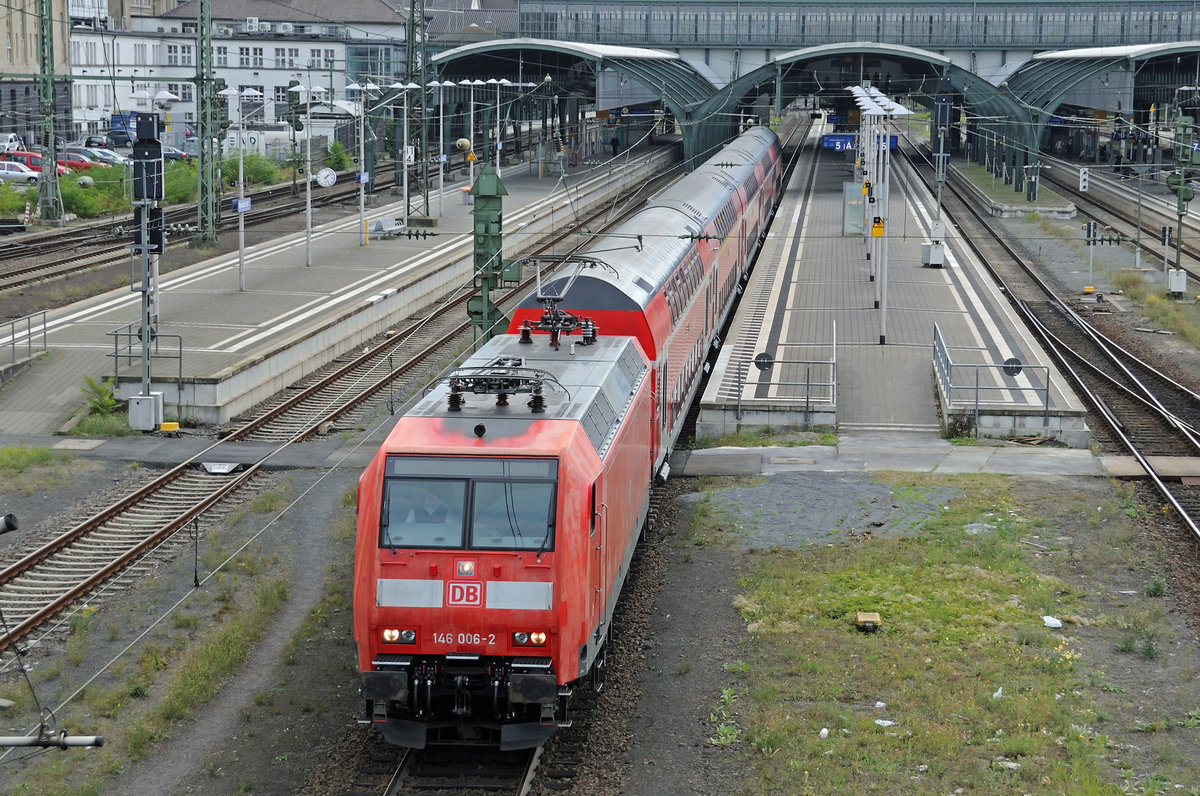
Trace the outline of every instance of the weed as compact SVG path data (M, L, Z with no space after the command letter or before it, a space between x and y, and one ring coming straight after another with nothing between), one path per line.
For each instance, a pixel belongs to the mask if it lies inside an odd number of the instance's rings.
M1147 597L1158 598L1163 597L1166 592L1166 579L1159 575L1154 575L1148 582L1145 587L1145 594Z

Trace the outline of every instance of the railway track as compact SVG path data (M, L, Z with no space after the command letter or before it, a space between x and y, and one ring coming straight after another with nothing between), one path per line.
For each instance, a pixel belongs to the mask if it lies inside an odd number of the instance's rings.
M1133 180L1138 178L1119 180L1100 179L1092 181L1087 192L1079 191L1076 177L1080 164L1050 159L1052 167L1043 172L1041 179L1054 186L1056 192L1070 199L1076 206L1080 218L1095 221L1111 235L1118 235L1134 246L1140 245L1142 267L1153 268L1162 263L1163 251L1160 240L1160 227L1167 226L1176 236L1179 217L1176 213L1164 210L1160 201L1162 194L1144 193L1140 201L1136 198ZM1180 263L1191 279L1200 281L1200 249L1194 242L1200 239L1200 226L1187 214L1183 218L1183 231ZM1174 269L1177 255L1174 241L1168 253L1168 264ZM1175 201L1174 193L1166 196L1173 209ZM1138 235L1139 220L1142 230Z
M51 259L21 264L15 262L15 257L6 261L15 263L0 270L0 290L17 289L43 280L58 278L100 267L128 263L132 238L132 220L126 220L125 226L119 225L87 233L68 234L65 241L47 244L53 252L67 252ZM246 221L248 226L267 223L279 218L303 212L306 206L305 201L293 201L280 204L262 206L247 213ZM313 196L313 207L321 207L348 201L357 195L356 191L340 191L328 190ZM194 220L194 208L177 208L166 213L163 220L166 225L189 223ZM222 231L237 230L237 219L224 218L217 228ZM25 254L22 258L36 260L46 253L40 245L36 251ZM270 192L274 201L291 192L283 189ZM186 241L166 244L168 251L189 245ZM0 251L0 262L5 262L4 254Z
M42 280L58 278L100 267L127 263L133 231L133 218L130 214L109 221L88 223L0 242L0 290L16 289ZM246 225L251 227L301 212L307 207L305 200L285 201L292 195L293 185L282 184L251 193L252 209L245 214ZM352 181L353 172L341 173L336 187L317 190L312 197L313 207L320 207L358 200L358 185ZM187 205L165 209L164 224L169 228L174 225L193 225L196 217L196 205ZM380 164L376 170L377 183L383 191L394 171L394 164ZM414 167L410 181L410 202L421 194L421 170ZM232 231L238 228L237 216L226 214L218 223L218 231ZM456 153L451 159L447 173L466 169L465 153ZM167 244L168 250L189 244L186 240Z
M970 246L1014 304L1016 310L1038 337L1077 391L1093 410L1093 417L1106 425L1113 450L1132 455L1143 467L1152 483L1194 537L1200 539L1200 496L1177 480L1171 483L1158 472L1153 459L1160 456L1196 456L1199 445L1192 423L1200 417L1200 397L1103 335L1065 302L1037 271L961 190L948 182L942 204L959 226L964 241ZM913 171L929 191L934 190L928 169L917 168Z
M484 796L492 794L513 794L523 796L529 792L542 755L542 747L530 750L504 752L494 749L473 749L468 758L460 747L431 747L421 750L403 750L399 764L383 791L385 796L424 791L432 791L457 794L461 796Z
M455 356L464 345L456 339L470 328L468 323L452 321L453 311L462 307L474 290L460 290L426 327L424 321L395 336L394 345L380 345L300 389L295 394L125 498L0 571L0 608L9 624L0 639L1 652L64 610L80 601L226 497L252 482L271 457L288 445L328 429L333 421L365 411L364 405L402 377L411 380L401 387L405 395L432 375L421 365ZM202 462L212 461L219 447L227 441L259 438L279 445L254 464L241 471L211 474L198 472ZM610 217L605 207L583 221L583 227L599 229L617 222L640 205L632 201ZM568 238L578 238L572 226L537 250L545 254ZM515 301L529 281L506 294ZM45 585L35 596L31 584ZM584 244L574 240L571 249Z

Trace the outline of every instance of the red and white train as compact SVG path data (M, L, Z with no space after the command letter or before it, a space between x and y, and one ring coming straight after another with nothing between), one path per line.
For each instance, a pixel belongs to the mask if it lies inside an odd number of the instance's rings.
M780 145L773 132L755 127L588 249L566 274L547 283L516 310L508 333L492 340L444 379L401 418L359 481L353 622L367 719L376 723L390 743L419 748L434 742L491 744L506 749L536 746L569 720L569 695L582 678L600 680L613 612L647 513L652 477L666 477L666 462L704 368L776 203L781 183Z

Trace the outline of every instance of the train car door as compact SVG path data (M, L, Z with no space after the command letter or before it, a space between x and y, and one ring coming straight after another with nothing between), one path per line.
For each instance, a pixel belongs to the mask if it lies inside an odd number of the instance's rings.
M593 484L590 490L589 551L589 568L591 575L590 585L592 590L590 623L599 638L603 633L602 624L604 620L605 603L604 596L607 590L607 580L605 548L606 544L607 508L604 502L603 483L602 473Z

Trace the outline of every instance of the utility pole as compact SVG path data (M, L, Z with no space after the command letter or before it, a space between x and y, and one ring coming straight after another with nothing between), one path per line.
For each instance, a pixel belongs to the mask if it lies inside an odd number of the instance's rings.
M43 148L42 169L39 181L38 198L39 217L45 221L59 221L64 213L57 171L57 145L55 131L56 108L54 82L53 9L52 0L39 0L39 59L38 96L41 115L41 143Z
M196 245L214 244L217 240L217 210L219 202L219 190L218 163L212 140L218 135L216 107L218 100L214 83L210 0L197 0L197 74L193 81L196 87L197 111L198 161L197 208L198 213L197 232L193 240ZM226 104L225 97L220 97L218 102Z
M410 0L410 9L406 29L406 83L418 83L423 89L415 92L408 109L419 117L420 123L415 129L419 139L416 150L421 166L421 177L424 215L429 216L429 168L428 145L428 102L425 90L427 61L426 54L427 24L425 14L425 0Z

